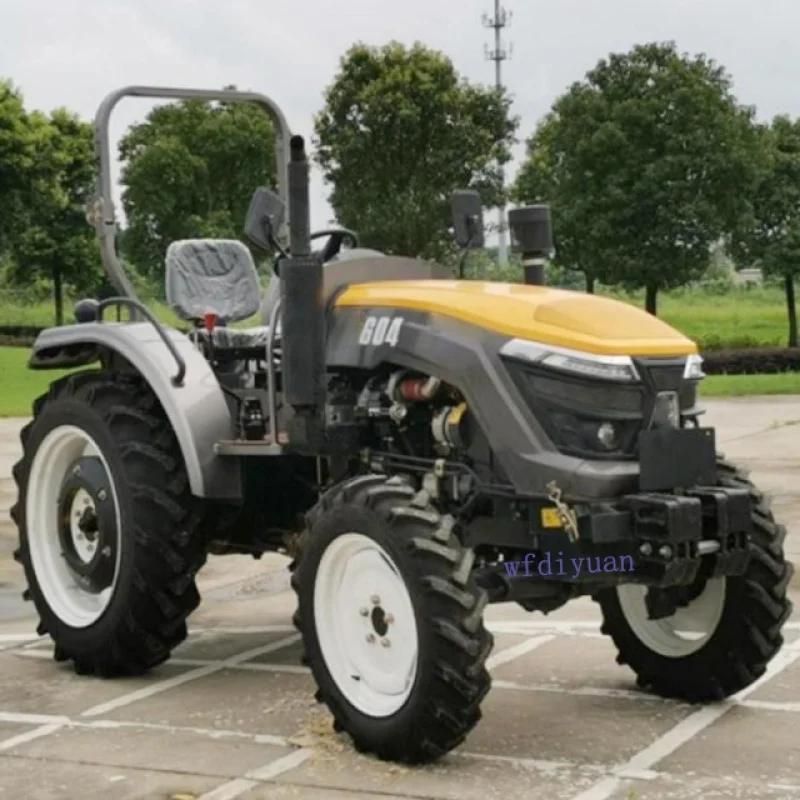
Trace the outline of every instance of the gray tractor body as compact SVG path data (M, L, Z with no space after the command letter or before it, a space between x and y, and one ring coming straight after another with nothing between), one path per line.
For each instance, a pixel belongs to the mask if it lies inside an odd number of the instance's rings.
M368 382L402 374L421 375L450 386L468 410L468 435L446 415L426 426L447 450L455 436L472 467L466 469L494 504L488 515L471 523L475 541L524 547L534 542L563 541L563 526L590 546L630 546L648 535L670 542L699 542L704 534L700 510L728 526L735 544L729 565L739 568L748 499L740 493L708 490L716 483L714 431L698 427L697 380L689 372L689 355L635 358L566 351L560 355L604 366L623 365L630 380L605 380L543 365L543 358L560 348L507 335L448 313L446 308L421 310L398 294L391 303L371 307L368 290L357 303L340 301L351 288L384 281L436 282L447 306L447 291L455 303L460 288L451 269L417 259L391 256L357 247L325 262L310 250L307 165L300 137L290 138L287 124L271 100L247 93L199 93L137 87L112 94L98 114L100 164L108 157L107 125L110 109L125 95L244 100L262 105L278 128L278 189L296 223L290 227L291 257L285 257L262 297L251 251L238 241L192 240L172 243L166 256L166 290L171 309L196 326L188 335L164 327L138 302L121 272L113 244L115 226L107 171L102 168L95 224L104 243L105 266L135 312L150 320L136 323L89 321L41 333L30 360L32 369L80 366L99 361L106 367L140 373L160 401L177 436L194 495L213 501L249 504L246 473L258 458L272 460L300 452L317 463L325 457L326 420L386 410L359 408L360 399L332 400L326 387L330 376L362 376ZM266 435L244 440L224 374L209 361L209 346L218 353L243 349L245 365L255 359L266 365L260 400ZM460 193L453 201L468 223L461 232L468 249L484 242L472 192ZM536 208L524 257L539 261L550 245L547 217ZM610 451L586 443L605 424L622 436ZM555 503L560 515L555 527L537 513ZM234 327L260 312L261 324L252 328ZM201 323L208 311L213 311L213 338ZM647 515L662 515L656 532L647 529ZM698 568L701 559L693 550L685 575ZM381 467L390 473L403 465L389 458ZM271 203L267 190L258 190L262 208ZM269 517L269 498L257 495ZM338 422L328 433L336 439Z

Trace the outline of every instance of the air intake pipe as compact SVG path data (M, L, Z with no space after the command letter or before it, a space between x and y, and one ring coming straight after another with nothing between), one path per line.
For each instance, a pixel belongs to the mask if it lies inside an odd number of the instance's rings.
M550 209L549 205L534 205L510 210L508 216L513 248L522 255L524 274L524 283L531 285L546 285L545 266L553 247Z
M324 410L326 390L326 337L323 289L323 268L321 256L312 254L310 235L309 168L304 141L301 136L293 136L290 141L290 160L288 166L288 200L290 255L280 262L281 311L282 383L285 401L295 411L287 430L290 448L308 454L318 453L324 446Z

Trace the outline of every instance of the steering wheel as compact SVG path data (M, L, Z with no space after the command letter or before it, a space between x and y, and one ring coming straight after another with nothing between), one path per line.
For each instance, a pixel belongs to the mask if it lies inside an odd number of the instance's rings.
M323 263L327 262L337 255L340 251L343 244L346 240L351 248L355 248L359 246L359 241L358 236L354 231L347 229L342 228L338 229L328 229L315 232L310 235L310 241L327 236L330 237L321 254Z
M312 241L326 236L330 237L321 254L323 263L325 263L335 257L340 252L343 242L348 241L349 245L354 248L359 246L359 241L357 233L348 229L341 228L337 229L326 229L312 233L309 238ZM275 274L279 276L279 263L285 254L279 254L274 263L273 268ZM291 254L287 247L285 255Z

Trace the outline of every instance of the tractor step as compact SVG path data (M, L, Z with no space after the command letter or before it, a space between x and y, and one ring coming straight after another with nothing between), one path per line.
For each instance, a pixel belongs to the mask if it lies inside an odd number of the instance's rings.
M217 454L223 456L275 456L284 454L284 442L289 441L285 433L278 433L278 443L273 443L271 437L255 440L246 440L242 439L232 440L223 440L216 443L213 448Z

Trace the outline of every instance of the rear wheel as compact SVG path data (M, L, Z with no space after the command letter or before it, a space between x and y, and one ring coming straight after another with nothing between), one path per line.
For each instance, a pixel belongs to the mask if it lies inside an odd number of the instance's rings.
M733 465L723 461L717 465L721 485L748 488L751 497L753 529L750 564L744 576L711 579L696 587L672 616L654 620L649 618L645 603L646 587L626 584L601 592L596 598L603 612L602 631L612 638L618 649L618 663L630 666L637 675L638 684L663 696L698 702L718 700L744 689L764 674L767 665L783 645L781 630L793 608L787 593L794 566L786 560L783 548L786 529L775 522L767 498Z
M147 386L135 378L97 371L74 374L53 384L48 394L35 401L34 418L22 431L23 458L12 470L20 494L11 514L19 529L19 548L15 555L24 568L28 586L24 597L33 601L40 616L39 635L49 634L54 641L56 660L72 660L76 671L106 676L141 673L166 660L172 649L186 637L186 618L200 603L194 577L206 558L199 530L200 514L190 491L179 446L157 401Z
M491 685L485 663L494 642L481 619L488 597L472 578L473 551L462 548L453 531L453 519L441 516L426 498L397 477L367 476L350 480L330 491L309 516L309 530L293 572L292 584L299 597L295 622L303 636L307 660L319 687L317 698L331 709L337 730L348 732L357 748L387 760L414 763L431 762L460 744L481 718L480 703Z

